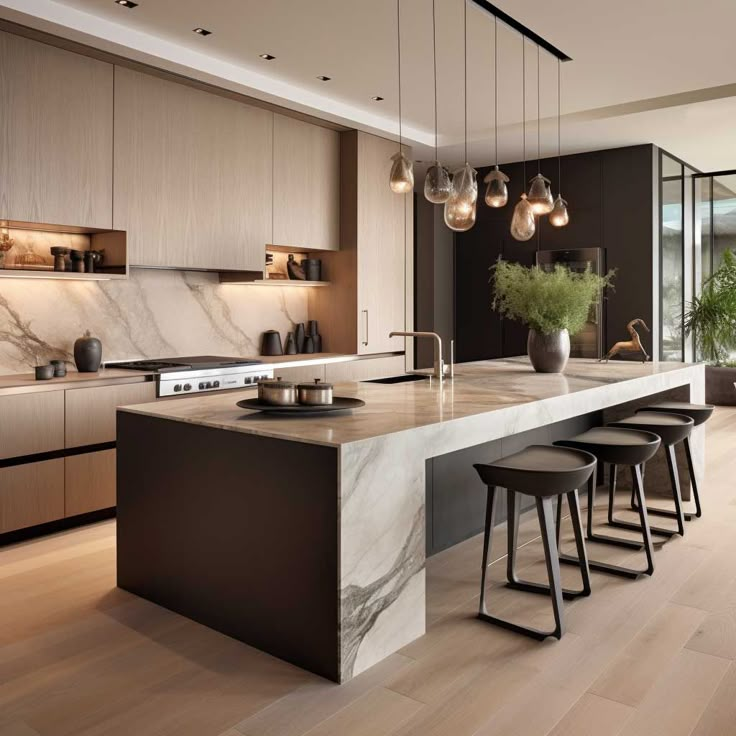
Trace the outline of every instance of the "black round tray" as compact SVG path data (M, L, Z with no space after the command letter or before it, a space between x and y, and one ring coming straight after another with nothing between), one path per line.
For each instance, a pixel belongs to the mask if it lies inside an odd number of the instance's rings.
M266 413L289 415L310 414L320 414L358 408L364 406L365 402L359 399L344 397L333 397L333 404L325 405L274 405L265 403L256 398L245 399L237 402L237 406L244 409L256 410Z

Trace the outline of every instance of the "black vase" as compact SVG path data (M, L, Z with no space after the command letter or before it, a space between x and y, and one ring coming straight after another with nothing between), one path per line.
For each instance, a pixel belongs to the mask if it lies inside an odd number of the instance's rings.
M287 335L284 350L285 355L292 355L297 354L297 348L295 338L293 332L289 332Z
M295 328L295 333L296 348L298 353L304 353L304 344L306 335L305 331L305 327L303 323L298 323Z
M318 320L309 320L307 326L307 334L314 337L315 335L319 334Z
M274 330L267 330L262 334L261 355L268 356L276 356L283 355L283 352L280 333Z
M77 339L74 344L74 361L79 372L96 372L99 370L102 358L102 345L99 339L92 337L88 330L83 337Z

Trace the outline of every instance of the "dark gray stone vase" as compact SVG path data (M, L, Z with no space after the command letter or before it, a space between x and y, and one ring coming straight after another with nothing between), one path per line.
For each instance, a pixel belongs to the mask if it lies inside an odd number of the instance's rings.
M77 339L74 344L74 359L78 372L97 372L100 367L102 356L102 345L99 339L92 337L88 330L83 337Z
M537 372L550 373L560 373L564 371L570 354L570 340L568 330L563 330L552 334L546 335L531 328L528 335L527 350L532 365Z

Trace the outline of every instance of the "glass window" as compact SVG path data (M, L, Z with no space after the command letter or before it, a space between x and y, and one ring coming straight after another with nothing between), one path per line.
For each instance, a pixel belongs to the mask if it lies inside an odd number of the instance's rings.
M679 361L683 360L683 333L682 329L683 315L684 266L683 197L683 166L677 161L662 152L661 163L661 356L661 360Z
M716 268L720 265L724 251L728 249L736 250L736 174L713 177L712 184L713 219L712 268ZM705 273L709 274L713 271L709 270Z

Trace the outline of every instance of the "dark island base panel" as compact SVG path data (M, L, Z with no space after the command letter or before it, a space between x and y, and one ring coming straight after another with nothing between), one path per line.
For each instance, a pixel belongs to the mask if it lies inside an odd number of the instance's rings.
M115 508L111 507L53 521L0 534L0 547L17 543L47 535L55 534L115 517Z
M429 557L476 535L482 531L485 517L486 490L473 467L474 463L489 462L518 451L531 444L548 444L622 418L649 404L667 400L690 401L689 385L642 399L548 425L502 439L426 460L426 553ZM645 491L650 498L655 499L659 496L671 500L670 482L664 454L660 451L646 467ZM690 500L689 473L684 448L681 444L676 447L676 453L683 499ZM506 496L502 493L497 505L497 524L506 521ZM618 477L618 488L630 488L629 472L621 472ZM534 498L522 496L521 512L534 508ZM606 482L603 468L598 468L598 484Z
M118 412L118 538L117 571L119 587L301 667L335 681L339 679L338 575L337 452L334 448L247 435L128 413Z

